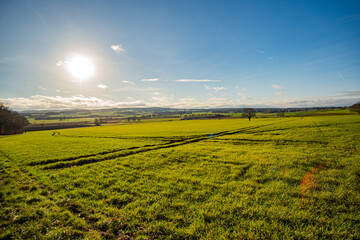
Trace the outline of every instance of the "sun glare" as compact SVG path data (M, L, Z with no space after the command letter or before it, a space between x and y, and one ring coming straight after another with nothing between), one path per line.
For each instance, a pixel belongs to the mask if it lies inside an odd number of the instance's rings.
M67 61L67 68L70 74L74 77L80 80L85 80L93 76L94 74L94 66L93 62L88 58L80 55L76 55L72 57Z

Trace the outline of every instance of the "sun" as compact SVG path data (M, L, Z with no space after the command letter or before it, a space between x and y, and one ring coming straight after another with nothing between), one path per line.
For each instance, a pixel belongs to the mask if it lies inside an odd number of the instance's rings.
M93 76L94 74L94 65L91 59L87 57L80 55L75 55L68 59L66 63L67 67L67 69L72 76L82 81L82 80L86 80Z

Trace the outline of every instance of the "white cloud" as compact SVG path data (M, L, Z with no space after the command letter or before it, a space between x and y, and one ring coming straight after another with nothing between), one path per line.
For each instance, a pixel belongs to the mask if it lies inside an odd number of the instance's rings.
M183 98L177 99L172 96L168 97L164 96L153 96L151 101L147 102L143 100L136 100L131 98L127 98L131 101L123 102L119 102L111 100L106 100L94 97L88 97L80 95L70 97L54 96L35 95L28 98L0 98L0 102L3 102L8 105L13 109L18 110L24 110L29 109L36 110L69 109L82 108L89 109L131 107L162 107L185 108L200 108L243 107L246 101L251 99L244 96L237 100L231 100L223 98L210 98L206 101L199 101L194 98ZM318 97L298 98L292 98L273 100L263 99L262 101L256 102L246 103L246 107L277 107L281 108L296 107L314 107L349 106L360 100L360 90L353 91L341 91L340 94L333 96Z
M129 81L122 81L123 83L132 84L130 85L135 85L133 82Z
M161 94L158 92L154 92L153 95L157 95L157 96Z
M300 107L330 107L345 106L349 106L353 104L358 101L359 101L360 97L360 96L354 97L346 97L339 95L337 96L314 97L304 98L292 98L284 99L273 101L266 101L254 103L251 105L254 107L277 107L281 108Z
M58 61L56 64L56 66L62 66L63 64L63 62L62 61Z
M201 79L202 80L194 79L179 79L174 81L181 82L217 82L221 80L215 80Z
M174 100L174 98L173 97L161 96L155 96L151 98L154 100L159 104L159 103L168 104Z
M264 54L264 51L260 50L254 50L259 53Z
M38 89L45 91L47 90L47 89L41 86L38 86Z
M62 92L60 90L56 89L55 91L59 93Z
M120 44L116 45L112 45L111 48L113 50L117 53L119 54L125 51L125 49L121 46L123 45Z
M355 90L353 91L338 91L338 93L341 93L341 96L352 96L359 97L360 99L360 90Z
M140 81L147 82L153 82L161 80L158 78L151 78L149 79L143 79Z
M277 89L278 91L273 93L276 95L279 96L286 94L284 93L288 93L287 92L285 88L285 87L279 85L273 84L272 87L273 89Z
M273 83L272 88L277 89L282 89L285 87L278 85L274 84Z
M102 89L106 89L109 87L106 85L102 84L98 84L97 87Z
M242 96L241 99L244 100L251 100L253 98L245 97L247 96Z
M105 100L94 97L86 97L81 95L69 97L53 96L34 95L29 98L14 98L0 99L0 101L7 103L14 109L24 110L27 109L34 109L32 110L41 109L45 110L56 109L72 109L76 108L97 109L102 108L125 107L143 107L147 105L142 100L138 100L129 102L117 102L110 100Z
M269 56L269 58L268 56L269 60L273 60L273 57Z
M203 86L208 90L212 90L217 91L225 90L227 88L223 87L210 87L206 85Z
M217 102L221 101L225 101L228 99L224 98L210 98L207 100L212 102L216 101Z

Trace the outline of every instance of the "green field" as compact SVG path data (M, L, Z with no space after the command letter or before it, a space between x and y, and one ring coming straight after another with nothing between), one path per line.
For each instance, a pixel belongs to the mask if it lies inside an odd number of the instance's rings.
M52 136L52 131L42 131L0 138L1 186L0 239L212 239L360 239L360 117L356 115L325 116L273 118L239 119L148 122L134 124L58 130L60 135Z

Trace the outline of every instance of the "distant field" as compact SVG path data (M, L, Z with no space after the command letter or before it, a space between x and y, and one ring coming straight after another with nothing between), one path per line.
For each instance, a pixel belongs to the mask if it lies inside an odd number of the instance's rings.
M49 239L264 239L360 239L360 117L356 115L319 116L274 118L238 119L147 122L133 124L57 130L61 134L52 136L52 131L31 132L21 135L0 137L1 182L0 239L22 239L26 238Z
M285 116L313 116L336 115L354 115L358 114L356 112L352 112L348 109L337 109L335 110L313 110L297 112L289 112L285 113Z
M27 118L31 124L39 124L62 123L66 123L83 121L87 121L92 124L96 118L114 117L115 119L119 118L114 112L108 111L103 112L97 112L98 117L89 117L93 113L86 114L84 113L75 115L75 119L70 116L66 116L65 119L61 119L64 115L51 115L48 117L54 117L57 119L45 120L37 120L33 117L27 117ZM356 115L356 113L348 110L350 109L337 109L333 110L312 110L292 112L285 112L285 117L290 117L294 116L301 117L306 116L329 115ZM158 121L178 120L186 116L191 116L195 117L199 115L208 114L212 114L211 110L210 112L194 112L191 114L179 115L181 114L171 114L171 117L167 116L165 117L160 115L156 117L141 119L141 121L149 122ZM277 117L277 113L271 113L257 112L257 118L266 118ZM233 118L241 118L243 113L221 113L221 115L227 116ZM130 115L123 114L122 118L131 117L136 114L134 113ZM145 116L149 116L145 112L144 114L138 113L137 115L138 117Z
M50 120L36 120L33 118L27 118L30 123L33 124L40 124L57 123L65 123L76 122L83 121L94 122L95 118L91 118L85 117L84 118L80 118L66 119L62 120L58 119Z

